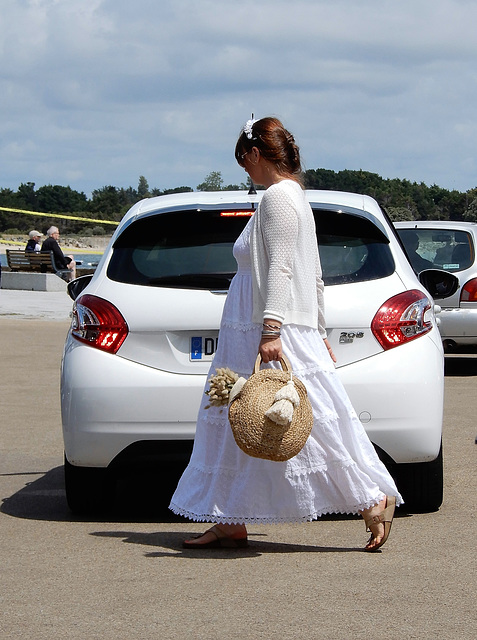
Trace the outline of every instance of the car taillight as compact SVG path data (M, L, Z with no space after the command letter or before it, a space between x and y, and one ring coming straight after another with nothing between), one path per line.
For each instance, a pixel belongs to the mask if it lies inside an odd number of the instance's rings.
M466 302L477 302L477 278L474 278L466 283L462 289L461 292L460 300Z
M384 349L387 350L411 341L429 332L432 327L432 306L430 301L423 292L416 290L409 290L393 297L386 301L377 312L371 324L371 329L374 335Z
M221 211L220 214L221 217L251 217L255 211L251 210L228 210L226 211Z
M129 330L126 322L119 310L111 303L94 295L84 294L74 304L71 332L76 339L89 345L112 354L116 353L125 339Z

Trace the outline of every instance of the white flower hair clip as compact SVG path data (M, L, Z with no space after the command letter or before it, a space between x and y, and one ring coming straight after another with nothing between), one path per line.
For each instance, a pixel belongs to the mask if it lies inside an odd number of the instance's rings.
M252 130L254 123L258 121L252 117L252 119L249 119L246 123L243 128L243 131L248 139L252 139L253 135L253 130Z

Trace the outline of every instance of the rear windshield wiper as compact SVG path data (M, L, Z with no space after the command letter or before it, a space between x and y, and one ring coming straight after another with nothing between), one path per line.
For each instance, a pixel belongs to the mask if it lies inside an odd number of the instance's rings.
M147 284L153 286L158 286L176 288L209 289L228 289L231 281L235 273L214 273L212 274L191 273L183 274L163 276L149 279Z

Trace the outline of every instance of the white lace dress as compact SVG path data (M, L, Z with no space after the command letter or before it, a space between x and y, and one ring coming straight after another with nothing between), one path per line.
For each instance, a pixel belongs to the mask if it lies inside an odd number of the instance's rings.
M207 407L209 398L205 394L199 412L193 452L171 501L170 510L193 520L220 523L272 523L310 521L326 513L355 513L375 504L385 495L396 495L398 505L402 500L390 475L377 456L356 414L340 381L318 330L296 325L283 325L282 342L284 353L291 362L293 373L305 383L314 413L314 426L306 445L298 455L285 462L274 462L247 456L235 443L227 416L227 408ZM217 351L211 367L211 375L219 367L227 366L241 376L248 377L253 369L261 336L262 326L252 323L252 280L249 242L252 218L233 247L239 270L232 281L223 312Z

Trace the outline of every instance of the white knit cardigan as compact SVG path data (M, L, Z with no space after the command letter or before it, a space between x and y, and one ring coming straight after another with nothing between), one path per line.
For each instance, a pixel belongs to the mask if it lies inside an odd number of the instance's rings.
M253 322L262 323L265 318L274 319L286 324L297 324L319 329L321 337L326 338L324 314L323 282L312 210L300 185L292 180L284 180L274 184L267 189L255 214L251 232L251 248L253 299Z

